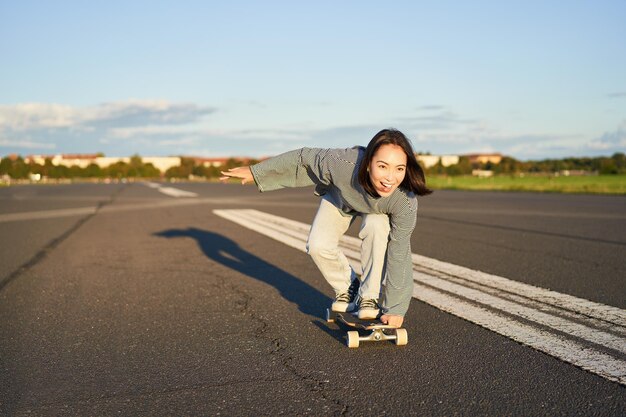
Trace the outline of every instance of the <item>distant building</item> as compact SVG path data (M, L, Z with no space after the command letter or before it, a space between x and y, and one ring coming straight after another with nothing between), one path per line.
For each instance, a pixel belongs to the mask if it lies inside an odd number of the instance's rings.
M53 165L58 166L77 166L84 169L93 163L101 168L106 168L119 162L130 163L132 157L107 157L96 154L56 154L54 155L30 155L25 158L26 163L35 163L40 165L44 165L46 160L50 160ZM150 163L161 172L164 173L170 168L180 166L182 158L194 160L195 164L207 167L219 167L226 164L229 159L235 159L245 164L249 163L253 159L248 157L218 158L186 157L140 157L142 162L146 164Z
M416 155L416 159L420 162L423 167L427 169L431 167L436 165L439 161L441 157L434 155Z
M477 154L471 154L461 155L469 159L469 163L486 163L499 164L504 156L498 153L486 154L479 153Z
M35 163L40 165L44 165L46 160L50 160L53 165L58 166L65 166L69 167L74 166L78 166L81 168L85 168L91 164L98 158L98 154L57 154L53 155L30 155L25 158L26 163Z
M239 157L217 158L212 158L190 157L185 158L193 159L196 165L200 165L206 167L218 167L222 166L226 164L228 160L233 159L237 160L243 164L247 164L254 159L253 158L245 157Z
M130 161L130 157L97 157L94 162L97 165L101 168L105 168L110 166L119 162L129 163ZM143 157L142 160L143 162Z
M420 163L421 163L423 167L427 169L438 164L440 162L445 167L457 164L459 161L459 156L455 155L425 155L419 154L415 156Z
M441 158L441 164L445 167L458 164L460 159L461 158L457 155L442 155Z
M150 163L156 168L164 174L169 168L181 165L181 157L142 157L141 159L144 164Z
M58 154L54 155L29 155L24 159L28 163L32 162L43 166L48 158L54 166L77 166L81 168L85 168L92 164L98 165L102 169L119 162L130 163L131 157L106 157L95 154ZM161 172L165 172L169 168L180 165L181 157L140 157L144 164L150 163Z
M493 171L489 170L481 170L475 169L477 170L472 170L472 176L476 176L480 178L486 178L493 177L494 174Z
M561 170L563 171L559 171L558 175L567 176L585 176L594 175L594 173L590 171L580 170Z
M200 165L206 167L219 167L223 165L227 162L229 158L207 158L193 157L189 157L189 159L193 159L196 165Z

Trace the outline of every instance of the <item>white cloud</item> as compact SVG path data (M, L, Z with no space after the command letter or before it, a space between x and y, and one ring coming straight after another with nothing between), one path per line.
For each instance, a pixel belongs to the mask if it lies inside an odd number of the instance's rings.
M444 106L438 105L424 105L417 107L418 112L419 111L435 111L444 110L445 108Z
M278 129L247 129L245 130L233 130L228 132L228 136L236 137L242 139L251 139L251 138L263 140L278 141L300 141L304 139L310 138L311 132L304 129L300 130Z
M17 148L24 149L52 149L56 148L56 145L52 143L45 143L35 142L28 140L16 140L0 139L0 146L5 147Z
M81 129L112 128L143 126L152 124L165 125L173 125L189 123L197 121L206 115L215 112L214 108L204 107L189 103L173 103L163 100L138 100L133 99L125 101L106 103L91 107L74 107L53 103L24 103L0 106L0 129L16 131L24 131L42 129L68 128Z
M176 141L186 137L198 135L202 120L207 115L216 111L214 108L188 103L175 103L164 100L132 100L105 103L94 106L83 107L62 105L55 103L24 103L0 106L0 138L5 138L0 144L3 152L18 153L23 149L30 149L34 152L42 152L55 147L62 152L90 152L101 151L118 154L134 153L175 152L183 150L174 148Z
M156 136L173 135L192 134L198 132L198 128L194 126L182 125L176 125L172 126L168 125L163 126L161 125L150 125L148 126L137 126L133 127L111 128L109 131L109 136L114 138L125 139L140 136Z
M54 128L69 127L77 123L77 110L71 107L58 104L34 103L22 103L10 106L5 105L0 107L0 128L17 131L44 128Z
M271 128L237 124L229 128L209 126L202 120L216 109L187 103L174 103L163 100L128 100L89 107L74 107L57 104L33 103L0 106L0 147L3 152L19 153L22 148L40 152L56 148L60 152L92 152L101 151L108 155L122 156L137 153L144 155L185 154L262 156L274 154L304 146L319 147L346 147L366 144L382 127L396 127L403 131L413 142L416 151L449 154L484 152L498 152L521 159L601 154L609 154L626 149L626 120L615 129L593 139L576 134L535 132L522 133L494 127L490 121L458 114L452 108L436 105L423 106L412 110L410 117L381 121L372 120L365 123L321 128L297 121Z
M594 139L589 143L588 148L595 150L603 150L617 152L624 152L626 149L626 120L624 120L614 131L606 132L599 137Z
M182 146L197 145L198 140L194 137L181 137L183 138L178 138L167 140L161 140L155 143L159 146Z
M431 105L417 108L417 113L408 117L404 117L397 119L402 125L407 126L414 129L418 129L427 131L432 130L445 130L462 129L464 130L478 128L484 128L485 122L475 119L471 119L463 118L450 109L443 106Z

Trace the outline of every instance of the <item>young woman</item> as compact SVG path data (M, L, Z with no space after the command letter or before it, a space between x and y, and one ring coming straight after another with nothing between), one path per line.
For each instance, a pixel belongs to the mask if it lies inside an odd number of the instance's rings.
M366 148L330 149L304 148L282 154L255 165L235 168L222 172L222 182L231 178L241 179L242 184L254 181L261 192L288 187L316 186L315 194L322 196L321 204L313 221L307 244L307 250L325 278L334 289L336 296L331 308L335 311L350 311L358 307L359 318L379 318L384 323L400 327L412 296L413 283L410 238L416 223L417 207L416 195L423 196L432 192L426 185L424 173L417 161L410 143L403 133L394 129L385 129L375 135ZM338 246L340 239L357 215L363 217L359 236L362 240L361 251L362 274L359 278Z

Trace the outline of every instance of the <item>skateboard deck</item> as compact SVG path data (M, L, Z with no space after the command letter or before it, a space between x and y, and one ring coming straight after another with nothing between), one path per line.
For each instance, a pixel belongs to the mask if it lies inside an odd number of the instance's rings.
M384 324L376 319L368 320L362 320L350 312L334 312L327 308L326 315L326 320L328 323L337 321L347 326L356 330L347 331L347 346L351 348L355 348L359 347L360 342L367 341L376 341L393 340L397 346L408 344L408 335L406 329L396 327ZM361 333L367 333L362 336Z

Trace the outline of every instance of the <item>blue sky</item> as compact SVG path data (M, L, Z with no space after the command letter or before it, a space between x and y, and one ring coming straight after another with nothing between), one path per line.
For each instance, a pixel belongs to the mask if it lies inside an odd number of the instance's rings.
M146 155L265 156L300 147L345 147L366 143L381 128L396 127L408 135L417 151L445 154L498 152L524 159L609 155L626 149L626 1L347 1L343 2L243 1L101 1L0 1L0 154L104 153L108 156Z

